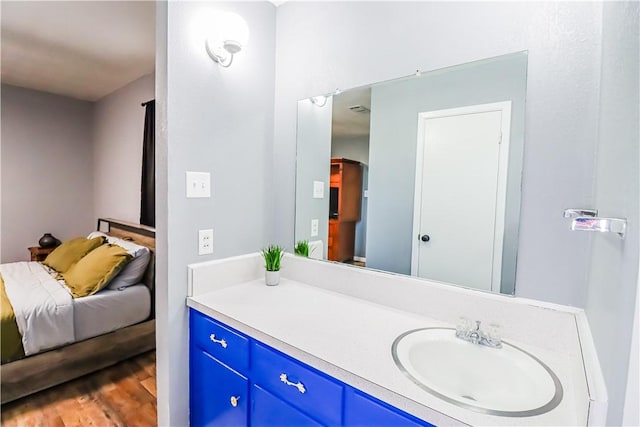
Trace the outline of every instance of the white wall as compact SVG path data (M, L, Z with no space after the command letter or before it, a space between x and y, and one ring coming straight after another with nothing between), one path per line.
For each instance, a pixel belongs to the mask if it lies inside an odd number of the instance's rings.
M626 391L622 424L623 426L636 427L640 425L640 319L640 292L636 292L636 296L634 322L632 330L631 345L628 370Z
M597 165L595 172L595 199L593 205L604 216L627 218L629 232L624 240L613 234L598 234L593 236L592 250L589 259L588 295L586 303L586 309L608 390L609 396L609 406L608 425L621 425L629 360L638 278L640 183L639 141L640 77L640 38L639 29L640 3L615 2L603 4L602 57Z
M365 136L334 138L331 141L331 157L345 158L357 161L365 165L369 165L369 135Z
M1 110L3 154L1 167L2 181L2 196L1 207L3 220L1 233L2 263L29 260L28 246L37 246L38 239L47 231L62 240L84 235L95 228L95 220L92 215L93 167L91 134L93 103L2 84Z
M109 217L138 223L140 218L141 177L143 137L145 110L141 103L153 99L155 95L154 74L149 74L132 82L95 103L93 135L93 159L94 171L93 198L94 218Z
M272 238L292 245L295 203L294 188L296 145L296 101L306 97L412 74L416 69L430 70L522 50L529 52L521 222L515 295L584 307L589 236L569 231L569 225L561 214L566 207L592 206L592 180L596 145L600 60L601 4L541 2L520 3L376 2L287 2L279 7L277 28L274 175L279 191L275 193ZM332 31L318 31L329 26Z
M271 208L275 191L270 184L273 136L275 21L275 8L272 3L218 2L169 2L158 4L157 107L157 230L158 234L157 307L158 414L160 425L184 426L188 424L188 326L185 300L187 293L187 264L255 251L266 245L268 224L266 214ZM212 8L236 12L246 20L251 32L249 43L237 56L230 68L222 68L209 58L204 47L204 34L208 28L208 20L203 28L198 23ZM185 199L185 174L187 170L210 172L212 180L212 197L208 199ZM213 228L213 255L197 256L198 229Z

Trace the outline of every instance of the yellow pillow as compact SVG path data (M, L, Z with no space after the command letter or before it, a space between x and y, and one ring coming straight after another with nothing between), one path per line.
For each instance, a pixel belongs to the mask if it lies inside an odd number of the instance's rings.
M61 273L67 272L72 265L76 263L87 254L96 248L102 245L105 241L105 236L100 236L92 239L81 237L66 241L59 246L47 256L43 263L48 266Z
M92 251L75 264L66 272L62 274L67 286L71 292L74 298L82 297L91 295L97 292L106 286L121 270L133 257L124 249L117 245L103 245Z

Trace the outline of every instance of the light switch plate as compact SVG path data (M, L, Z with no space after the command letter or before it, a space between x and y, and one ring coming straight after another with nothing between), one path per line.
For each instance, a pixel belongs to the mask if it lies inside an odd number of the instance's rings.
M207 198L211 197L210 173L206 172L194 172L186 171L186 198Z
M324 198L324 182L322 181L313 181L313 198L320 199Z
M199 230L198 235L198 255L204 255L213 253L213 229L205 229L203 230Z
M315 237L318 236L319 228L319 220L317 219L312 219L311 222L311 237Z

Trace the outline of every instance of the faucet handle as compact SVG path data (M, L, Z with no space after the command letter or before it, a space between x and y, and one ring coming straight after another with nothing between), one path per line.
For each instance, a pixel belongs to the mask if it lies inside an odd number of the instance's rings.
M480 329L481 321L477 320L475 321L476 325L475 331L480 331Z
M458 322L456 326L456 334L464 334L470 331L471 329L471 322L468 318L464 317L460 316L462 317L459 317Z
M502 340L502 328L499 324L495 323L490 323L487 332L488 337L492 342L496 343L500 343Z

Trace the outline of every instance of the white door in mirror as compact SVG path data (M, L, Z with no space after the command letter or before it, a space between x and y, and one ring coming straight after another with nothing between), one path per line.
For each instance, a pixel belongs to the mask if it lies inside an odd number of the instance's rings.
M415 227L420 238L414 246L417 250L415 272L419 277L490 291L500 291L500 285L506 187L506 168L508 153L502 143L503 121L509 121L510 107L508 103L497 103L422 113L419 144L422 148L421 165L416 170Z

